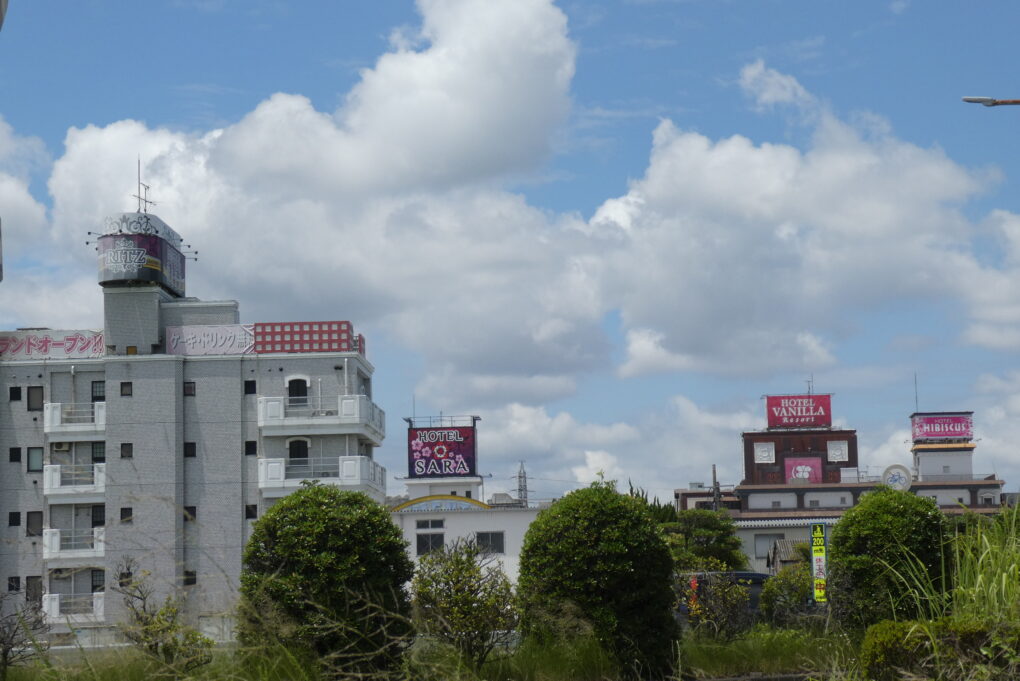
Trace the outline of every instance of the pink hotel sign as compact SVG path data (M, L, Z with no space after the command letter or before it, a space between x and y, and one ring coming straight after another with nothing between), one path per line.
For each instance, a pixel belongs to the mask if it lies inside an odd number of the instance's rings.
M973 433L972 414L916 414L911 417L913 440L972 439Z

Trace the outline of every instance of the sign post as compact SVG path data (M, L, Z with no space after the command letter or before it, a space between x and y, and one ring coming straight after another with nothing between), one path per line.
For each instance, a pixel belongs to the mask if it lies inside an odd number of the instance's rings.
M826 561L826 534L824 524L811 524L812 573L814 590L814 599L816 603L827 603L826 585L827 570Z

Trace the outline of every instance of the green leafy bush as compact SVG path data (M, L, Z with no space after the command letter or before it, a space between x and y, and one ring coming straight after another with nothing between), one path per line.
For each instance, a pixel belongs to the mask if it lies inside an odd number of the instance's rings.
M421 631L451 645L477 668L481 667L495 648L506 648L517 624L517 616L511 584L491 555L485 554L475 542L458 542L421 556L413 582L415 620Z
M698 570L743 570L746 566L746 557L742 549L741 541L737 536L734 521L726 513L702 509L693 509L676 512L676 521L661 524L663 531L677 570L683 571Z
M931 621L883 621L868 628L861 646L860 665L868 678L874 681L895 681L902 678L935 678L945 681L992 679L1016 679L1020 673L1020 623L1005 623L995 624L968 617L952 617Z
M776 575L765 581L760 595L759 606L762 618L767 622L775 626L783 627L797 625L811 609L811 603L813 595L813 579L809 564L805 561L801 561L783 567Z
M947 539L947 520L932 500L886 487L880 487L863 496L859 504L846 512L833 529L830 543L828 589L830 605L834 618L843 626L860 629L885 619L911 619L919 616L917 600L909 596L910 587L904 577L907 573L920 571L931 584L943 585L946 577L945 546Z
M644 501L618 493L611 483L597 482L590 487L572 492L540 513L527 532L521 554L519 589L522 606L522 629L526 636L545 640L563 638L560 623L569 612L574 619L589 623L596 640L616 657L625 670L653 674L664 672L671 666L677 629L673 614L674 599L671 585L672 559Z
M402 536L384 508L361 493L342 491L330 486L308 485L277 502L255 525L243 555L238 633L241 643L256 647L276 644L318 660L329 673L368 674L394 667L410 633L409 602L404 587L414 572Z
M682 576L680 584L680 597L686 605L687 622L696 635L725 641L732 640L749 629L753 623L753 615L749 607L750 597L749 588L729 573L709 572Z

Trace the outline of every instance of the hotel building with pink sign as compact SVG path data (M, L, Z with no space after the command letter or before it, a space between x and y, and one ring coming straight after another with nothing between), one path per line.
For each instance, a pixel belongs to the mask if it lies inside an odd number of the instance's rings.
M967 511L986 514L999 512L1004 482L994 473L975 473L973 412L921 412L910 415L914 442L904 449L904 465L884 470L868 470L859 465L857 430L831 427L830 395L771 396L766 400L769 428L742 433L743 477L740 483L724 490L707 489L702 483L693 483L690 489L675 490L678 509L718 507L725 510L734 518L752 569L763 572L777 567L774 554L777 541L808 542L811 524L832 525L867 492L882 483L899 485L918 495L931 497L944 512L955 515ZM785 424L799 421L809 426Z

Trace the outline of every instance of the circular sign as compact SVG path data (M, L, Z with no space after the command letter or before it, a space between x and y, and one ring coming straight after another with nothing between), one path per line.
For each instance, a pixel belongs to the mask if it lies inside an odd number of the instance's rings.
M912 475L910 470L905 466L898 464L887 466L881 477L882 483L896 490L903 491L909 490L912 480Z

